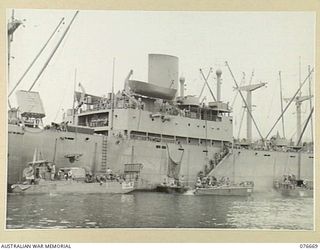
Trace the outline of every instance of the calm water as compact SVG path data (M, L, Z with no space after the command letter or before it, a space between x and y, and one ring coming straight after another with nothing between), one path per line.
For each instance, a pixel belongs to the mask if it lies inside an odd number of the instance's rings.
M175 195L147 192L135 192L131 194L121 195L116 194L112 195L101 194L79 195L9 195L7 199L7 229L33 228L229 228L252 229L279 229L302 230L313 230L313 198L284 198L275 193L261 194L256 193L250 197L224 197L181 195Z

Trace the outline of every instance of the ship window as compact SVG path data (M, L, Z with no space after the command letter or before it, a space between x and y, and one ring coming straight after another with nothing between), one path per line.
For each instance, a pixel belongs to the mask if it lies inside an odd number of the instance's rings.
M315 157L312 156L310 156L308 157L313 159Z
M269 158L270 154L264 154L264 156L268 156Z
M115 115L115 118L119 117L117 116L119 115Z
M291 155L290 154L290 158L295 158L297 156Z
M166 149L166 146L162 146L162 149Z
M196 126L199 128L199 125Z
M161 148L161 146L160 145L156 145L156 148Z
M190 123L188 123L188 126L190 126Z
M87 137L86 136L85 141L87 141L91 138Z
M60 137L61 140L66 140L64 139L70 140L74 140L74 138L70 137Z
M152 121L154 121L154 118L152 118Z
M220 130L220 128L217 128L217 130Z
M205 128L205 125L202 127Z

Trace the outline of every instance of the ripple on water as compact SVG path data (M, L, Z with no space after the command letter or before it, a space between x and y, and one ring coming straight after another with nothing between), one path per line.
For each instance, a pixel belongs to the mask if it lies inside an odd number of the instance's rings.
M54 223L58 221L56 220L52 220L49 219L45 221L49 223Z
M61 220L60 223L63 224L67 224L72 223L66 220Z
M87 222L84 224L91 225L96 225L98 223L96 222Z
M253 196L249 199L242 199L230 197L205 197L182 195L165 195L154 193L137 192L129 196L121 196L83 195L73 196L61 195L57 198L45 196L31 196L27 198L22 196L13 196L8 198L7 215L7 228L11 229L30 228L91 228L95 227L104 228L128 228L132 227L159 228L182 228L186 227L209 228L229 228L262 229L313 230L313 199L286 199L281 197L265 196Z

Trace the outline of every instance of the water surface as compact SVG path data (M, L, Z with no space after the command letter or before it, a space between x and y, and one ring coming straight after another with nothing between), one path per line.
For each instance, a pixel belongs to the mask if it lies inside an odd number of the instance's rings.
M177 195L149 192L136 192L129 194L93 194L85 195L81 194L69 195L8 195L7 202L7 229L75 228L203 228L236 229L277 229L300 230L313 230L313 198L285 198L275 193L256 193L250 197L226 197L183 195Z

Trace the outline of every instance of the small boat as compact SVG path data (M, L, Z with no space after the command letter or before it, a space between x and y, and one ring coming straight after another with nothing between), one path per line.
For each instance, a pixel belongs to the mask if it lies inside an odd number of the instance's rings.
M293 197L313 197L314 189L313 191L313 186L311 181L304 180L290 181L287 180L283 181L276 181L278 180L274 181L274 189L280 193L284 196Z
M197 195L205 195L226 196L250 196L253 192L253 186L254 186L252 182L245 182L238 185L224 185L220 186L216 185L217 186L197 187L195 190L194 194Z
M214 169L203 177L200 173L196 182L196 188L194 192L195 195L202 195L225 196L249 196L253 193L254 185L254 181L243 181L240 183L235 183L236 175L236 166L234 148L234 143L232 143L232 153L233 157L232 166L232 178L231 176L232 182L228 177L222 176L219 181L213 174L215 170Z
M297 177L290 170L286 169L287 174L283 175L282 178L275 179L273 185L274 189L280 193L284 196L295 197L313 197L314 193L313 182L302 178L301 173L301 150L302 152L301 140L307 126L312 116L313 110L313 106L312 108L306 122L305 123L301 133L296 144L293 148L295 148L298 152ZM275 169L275 162L274 167Z
M159 185L156 187L156 191L158 192L171 193L169 194L176 193L181 193L179 194L187 192L189 189L190 188L186 186L170 185Z
M183 179L184 177L179 175L181 166L181 162L184 154L184 150L182 150L182 153L179 161L177 162L172 159L169 152L168 145L166 145L168 157L167 176L169 182L166 180L161 184L156 187L155 191L157 192L170 193L168 194L179 193L184 193L190 189L188 186L184 185L184 181Z
M313 181L312 181L302 178L301 173L301 148L299 145L299 143L303 133L301 133L300 138L296 146L297 148L298 146L298 167L297 176L287 169L286 172L288 172L281 177L276 179L275 178L273 183L273 187L277 192L281 193L281 195L289 197L313 197L314 190L313 185Z
M106 176L104 175L97 176L93 179L93 175L84 168L79 167L65 168L59 168L58 174L56 171L56 167L54 163L46 160L41 160L37 159L37 148L34 154L33 161L28 163L28 166L23 171L23 177L25 178L25 182L14 184L9 188L9 193L34 194L51 194L53 193L66 194L70 193L75 194L92 194L99 193L122 194L132 192L134 189L134 181L126 181L120 178L115 178L110 174Z
M43 180L36 184L24 184L26 183L18 184L13 184L10 191L11 193L32 194L66 194L70 193L75 194L95 194L99 193L114 194L123 194L131 192L134 190L133 182L123 182L121 183L116 181L87 183L82 181L70 180L57 180L51 181Z

